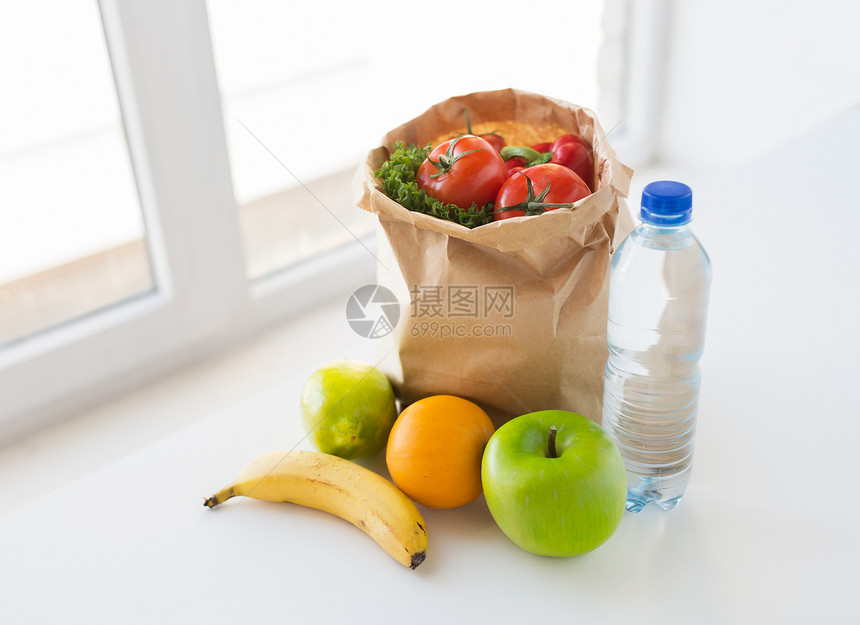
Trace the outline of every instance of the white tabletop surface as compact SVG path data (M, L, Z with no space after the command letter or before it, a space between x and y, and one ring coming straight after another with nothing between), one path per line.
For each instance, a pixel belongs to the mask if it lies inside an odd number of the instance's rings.
M860 420L854 393L860 377L857 311L860 300L860 211L857 195L859 116L856 111L734 171L665 172L694 186L695 230L712 256L714 275L693 477L685 498L672 513L649 508L637 515L626 514L616 534L597 551L572 559L538 558L515 547L495 526L482 498L458 510L423 510L430 536L427 560L414 572L400 566L357 529L339 519L297 506L234 500L212 511L202 506L203 498L233 478L238 469L261 452L297 445L304 448L296 401L305 375L334 356L373 359L371 342L351 336L344 318L335 329L304 321L303 367L284 379L274 377L265 358L249 359L243 376L260 375L273 382L212 409L202 418L28 503L9 507L0 519L0 623L251 623L268 621L302 623L580 622L585 623L858 623L856 597L860 582L860 499L855 479L860 473ZM664 172L634 178L631 205L635 205L642 186ZM7 462L2 481L14 479ZM381 458L368 465L384 472Z

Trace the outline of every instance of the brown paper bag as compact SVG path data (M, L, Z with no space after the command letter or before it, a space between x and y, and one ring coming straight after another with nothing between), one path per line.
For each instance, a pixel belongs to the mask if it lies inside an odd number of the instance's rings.
M391 379L402 401L408 403L433 394L451 394L474 400L489 410L497 423L520 414L543 409L566 409L601 422L603 370L607 355L606 338L608 277L611 253L633 226L625 201L632 171L617 160L594 114L589 110L537 94L512 89L453 97L385 135L382 146L371 151L357 175L359 207L377 215L381 229L379 248L379 283L395 293L402 313L393 332L381 340L382 369ZM536 216L511 218L470 229L455 223L407 210L383 194L374 172L387 158L397 140L419 145L439 142L465 132L464 108L469 110L474 134L497 130L510 144L530 145L568 133L578 134L593 144L597 190L572 210L559 209Z

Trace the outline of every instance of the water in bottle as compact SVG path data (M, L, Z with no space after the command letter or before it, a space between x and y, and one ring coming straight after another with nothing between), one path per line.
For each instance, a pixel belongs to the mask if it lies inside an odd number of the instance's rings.
M625 461L628 483L627 509L636 513L651 501L666 511L674 508L684 494L691 472L700 382L699 360L703 352L711 273L708 255L690 230L692 192L687 185L670 181L650 183L643 191L641 215L642 224L629 235L615 253L611 265L607 335L609 355L605 368L603 426L616 442Z

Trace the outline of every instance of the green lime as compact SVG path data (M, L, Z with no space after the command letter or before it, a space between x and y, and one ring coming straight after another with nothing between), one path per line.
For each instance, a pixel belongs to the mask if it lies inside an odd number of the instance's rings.
M344 360L331 363L317 370L304 384L301 399L301 412L305 431L314 445L321 451L349 459L372 457L385 447L389 433L397 417L394 392L389 380L380 372L370 365L358 361Z

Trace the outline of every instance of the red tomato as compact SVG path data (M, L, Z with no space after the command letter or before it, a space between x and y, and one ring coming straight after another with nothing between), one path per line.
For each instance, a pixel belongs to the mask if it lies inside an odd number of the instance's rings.
M497 152L501 152L501 150L506 144L505 139L500 135L493 133L486 134L478 135L489 143Z
M557 163L569 168L579 175L588 185L589 189L593 188L594 166L591 148L579 137L575 135L562 135L553 143L551 163Z
M577 135L571 134L562 135L557 138L555 143L559 144L572 141L579 143L590 150L591 150L591 145L581 137Z
M508 170L509 176L515 171L521 170L526 168L527 162L525 158L521 157L513 157L506 161L505 162Z
M589 195L590 191L581 178L571 170L559 164L549 163L534 166L512 175L499 190L496 198L493 219L497 220L526 215L534 215L564 207L570 208L571 204ZM528 186L531 180L531 192Z
M442 143L436 147L420 166L416 175L416 179L419 189L424 189L428 195L443 202L456 205L467 210L475 203L479 208L494 200L499 189L508 177L508 172L504 161L498 152L484 139L471 135L463 135Z

